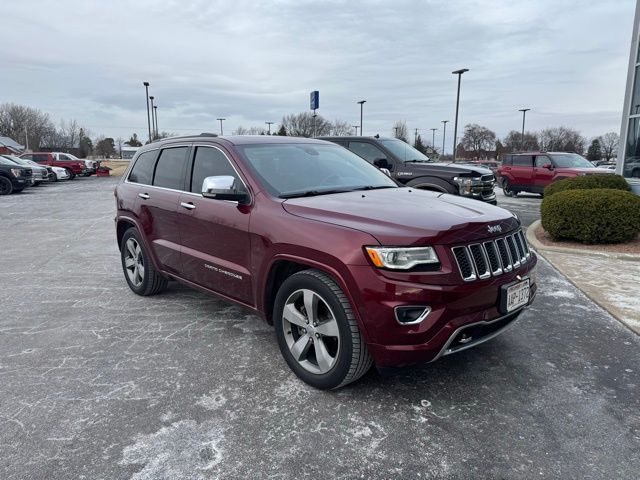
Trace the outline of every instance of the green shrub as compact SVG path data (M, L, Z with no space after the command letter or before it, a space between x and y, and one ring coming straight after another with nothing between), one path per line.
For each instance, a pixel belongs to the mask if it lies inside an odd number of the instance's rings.
M541 207L541 219L543 227L554 240L573 240L588 244L599 243L620 243L635 239L640 232L640 197L629 192L612 189L594 189L590 190L566 190L544 198Z
M573 177L557 181L547 186L544 190L544 196L546 197L562 191L581 189L612 189L630 191L631 189L626 180L621 175L605 174L593 174L583 176Z

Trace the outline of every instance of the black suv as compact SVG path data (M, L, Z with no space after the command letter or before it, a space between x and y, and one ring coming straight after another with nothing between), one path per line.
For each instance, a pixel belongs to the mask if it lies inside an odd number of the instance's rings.
M21 191L29 185L31 184L32 174L32 169L26 167L20 166L13 162L1 156L0 157L0 195L5 195Z
M477 166L452 163L439 163L435 162L402 140L393 138L357 136L353 137L319 137L319 139L331 141L348 149L384 171L401 184L421 189L443 192L472 198L492 204L497 204L494 188L496 182L493 173L489 169Z

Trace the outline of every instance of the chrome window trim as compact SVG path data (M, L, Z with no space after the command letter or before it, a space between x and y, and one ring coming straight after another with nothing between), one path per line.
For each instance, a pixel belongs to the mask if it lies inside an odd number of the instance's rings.
M160 146L141 152L135 157L135 161L132 160L131 164L126 172L125 179L123 183L128 184L147 187L155 189L174 192L188 195L204 199L206 198L202 194L188 191L156 186L144 183L132 182L129 181L129 175L138 159L142 154L158 150L162 150L166 148L183 147L202 147L215 148L220 151L232 167L238 177L245 188L251 200L249 204L251 204L253 200L253 195L248 186L248 184L224 151L217 146L211 144L201 143L193 143L191 144L182 144L168 145L165 147L160 147ZM236 201L226 200L221 200L225 202L235 204L240 204ZM194 154L193 161L195 158L195 152Z

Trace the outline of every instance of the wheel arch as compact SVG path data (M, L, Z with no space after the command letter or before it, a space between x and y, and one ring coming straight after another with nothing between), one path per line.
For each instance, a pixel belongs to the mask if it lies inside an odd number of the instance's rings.
M122 216L117 218L116 231L118 248L120 251L122 238L127 230L132 227L138 231L139 235L148 256L150 257L154 267L157 271L162 272L163 270L160 266L155 255L155 251L151 247L148 242L143 230L137 221L130 217Z
M424 176L413 179L405 185L409 187L420 189L435 191L443 193L457 194L455 187L447 181L437 177L432 177Z

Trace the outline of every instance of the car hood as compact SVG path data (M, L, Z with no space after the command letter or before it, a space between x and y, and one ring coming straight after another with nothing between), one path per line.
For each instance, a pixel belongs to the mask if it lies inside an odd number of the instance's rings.
M365 232L373 236L383 245L412 245L465 243L495 236L516 229L520 222L508 211L476 200L463 198L457 196L408 188L391 188L378 190L350 192L284 200L282 206L288 213L313 220L342 226ZM489 225L496 234L489 233Z
M403 165L417 171L423 170L434 171L440 171L444 173L448 173L452 176L456 176L459 175L476 177L474 176L493 175L493 173L489 168L484 167L451 163L430 162L426 163L416 162L407 162Z

